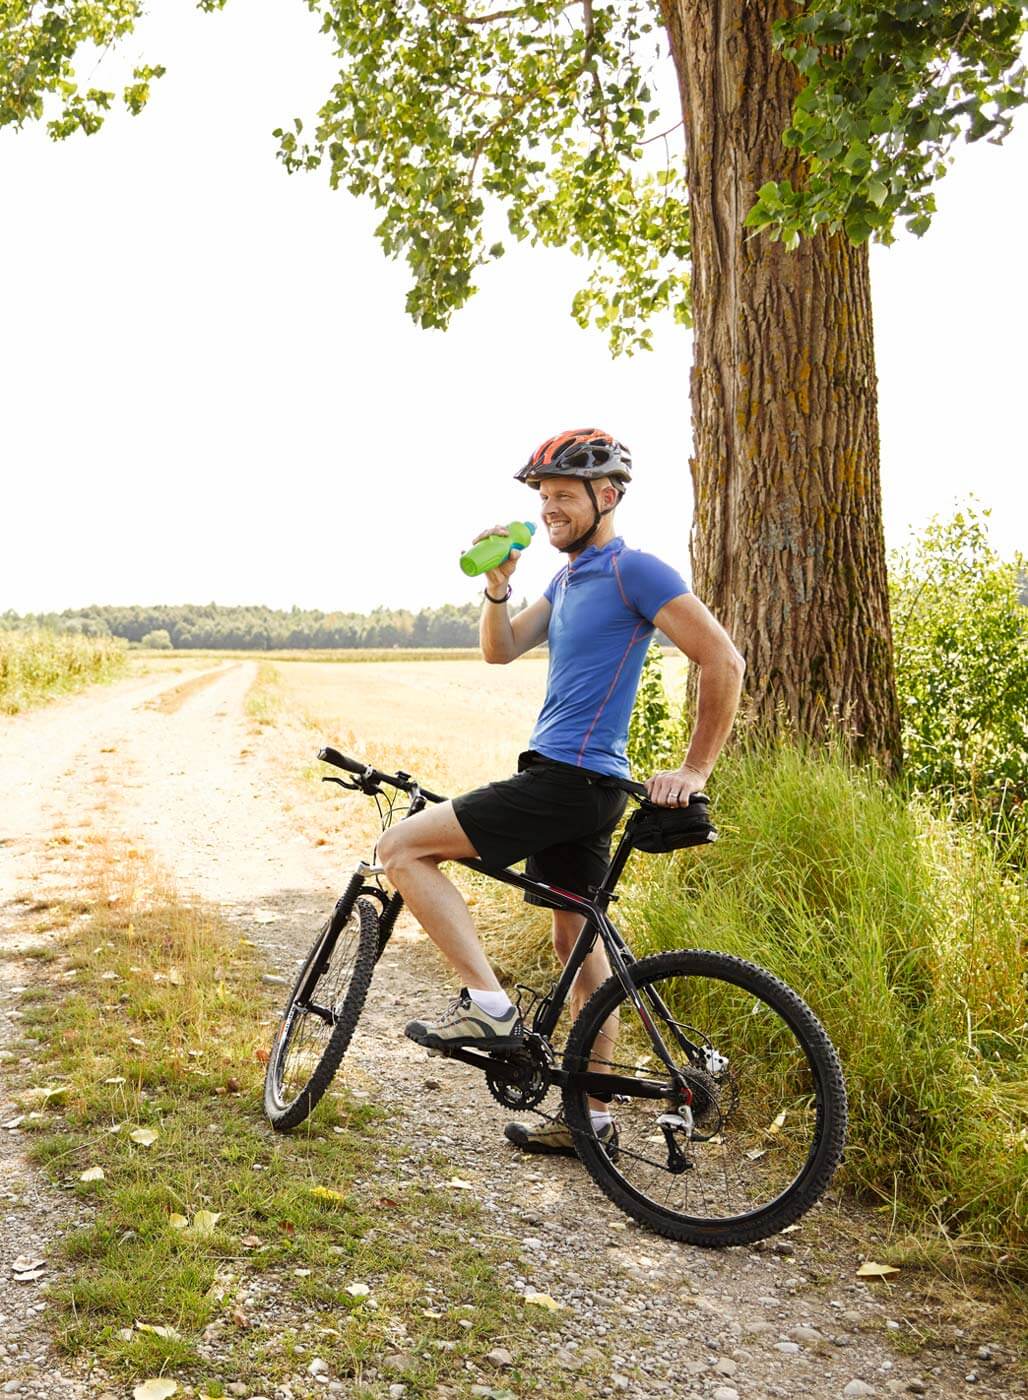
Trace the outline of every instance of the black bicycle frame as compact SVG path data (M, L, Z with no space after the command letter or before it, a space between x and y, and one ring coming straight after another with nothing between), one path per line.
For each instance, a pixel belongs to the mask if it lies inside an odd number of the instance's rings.
M606 911L632 849L632 814L599 885L593 888L592 900L529 877L511 869L486 867L480 859L461 859L458 863L533 895L547 907L581 914L586 920L556 984L541 1001L533 1017L532 1032L548 1041L553 1033L578 972L600 936L613 972L639 1015L655 1053L668 1070L676 1089L689 1101L690 1092L627 970L635 958ZM648 1084L636 1079L584 1070L573 1072L552 1067L551 1080L561 1085L572 1080L585 1089L605 1096L627 1091L638 1097L666 1097L668 1085ZM396 891L384 904L379 948L384 948L404 901ZM414 816L432 802L448 800L433 794L425 794L413 783L407 816ZM447 1054L482 1069L490 1063L487 1055L457 1048ZM656 991L649 988L646 995L654 1010L668 1023L673 1018ZM703 1052L675 1027L676 1038L691 1059L697 1060ZM382 903L382 891L373 891Z

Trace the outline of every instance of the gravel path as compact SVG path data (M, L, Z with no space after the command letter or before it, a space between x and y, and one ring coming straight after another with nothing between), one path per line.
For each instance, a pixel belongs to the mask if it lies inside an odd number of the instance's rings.
M483 1206L514 1257L532 1262L508 1266L511 1290L547 1292L565 1305L568 1321L552 1339L552 1366L569 1374L603 1359L607 1394L745 1400L772 1397L1023 1395L1028 1392L1002 1339L966 1330L949 1348L917 1353L912 1341L927 1322L917 1293L903 1279L886 1291L856 1279L861 1220L831 1199L806 1217L795 1232L761 1247L713 1253L673 1244L639 1229L605 1200L575 1161L523 1157L501 1140L505 1114L470 1068L429 1058L400 1034L410 1015L442 1005L451 985L423 934L408 918L400 926L379 966L347 1063L347 1081L387 1108L410 1151L396 1170L407 1181L439 1178L432 1159L443 1153ZM90 842L112 831L148 849L180 890L219 904L240 930L264 948L267 973L290 976L355 853L343 803L341 832L320 846L305 826L305 796L287 778L283 751L295 753L299 737L256 731L243 706L256 667L243 661L214 667L206 684L186 686L179 677L128 681L0 723L0 940L9 957L0 964L0 1017L5 1043L16 1024L18 991L33 977L33 965L15 956L48 898L74 889L76 865ZM45 1400L107 1395L107 1385L80 1373L62 1377L54 1365L41 1286L59 1270L58 1235L77 1224L75 1203L53 1191L24 1163L22 1133L10 1125L0 1130L0 1204L0 1391ZM0 1077L0 1124L15 1123L18 1111ZM24 1263L44 1259L39 1278L18 1281Z

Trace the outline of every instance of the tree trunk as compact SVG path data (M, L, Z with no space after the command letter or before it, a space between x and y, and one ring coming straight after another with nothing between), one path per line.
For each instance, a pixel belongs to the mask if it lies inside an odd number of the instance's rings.
M875 755L892 771L900 760L899 718L894 681L880 496L878 428L867 245L854 249L841 234L804 241L794 253L742 227L760 185L771 179L802 180L802 166L781 141L800 82L796 70L771 49L771 22L786 12L780 0L660 0L679 80L686 136L691 221L695 346L691 388L695 454L690 463L696 499L692 549L695 589L726 627L747 661L746 700L758 728L822 739L844 731L858 754Z

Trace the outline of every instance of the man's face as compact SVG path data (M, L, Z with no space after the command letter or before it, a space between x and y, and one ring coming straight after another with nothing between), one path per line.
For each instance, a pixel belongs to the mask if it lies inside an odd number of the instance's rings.
M547 530L550 543L560 550L576 539L593 525L594 517L593 508L584 481L578 478L543 478L539 487L542 520ZM604 510L616 503L617 493L607 478L593 480L592 484L599 509Z

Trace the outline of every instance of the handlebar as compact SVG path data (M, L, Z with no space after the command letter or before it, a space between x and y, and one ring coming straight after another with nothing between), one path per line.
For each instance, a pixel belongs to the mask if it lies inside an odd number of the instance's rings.
M360 787L377 787L384 783L410 793L417 789L425 799L431 802L443 802L447 799L426 789L411 779L410 775L405 773L387 774L347 756L327 745L318 752L318 759L358 776Z
M384 783L410 793L416 788L427 801L442 802L447 799L424 788L405 773L388 774L347 756L329 745L318 751L318 759L355 775L360 781L355 786L375 788ZM629 779L611 779L612 783L627 792L645 806L649 804L645 785ZM689 806L698 803L707 804L709 800L706 794L697 792L691 795ZM658 811L675 810L657 806Z

